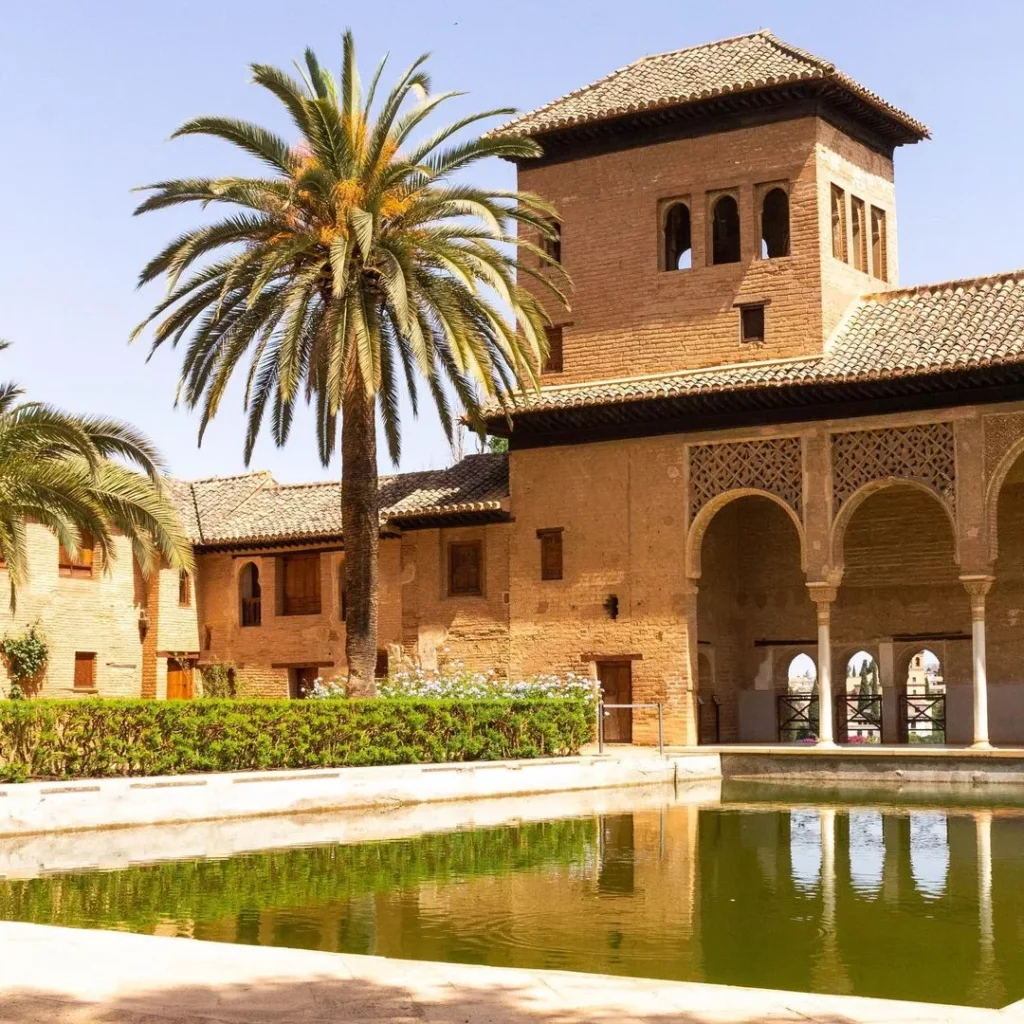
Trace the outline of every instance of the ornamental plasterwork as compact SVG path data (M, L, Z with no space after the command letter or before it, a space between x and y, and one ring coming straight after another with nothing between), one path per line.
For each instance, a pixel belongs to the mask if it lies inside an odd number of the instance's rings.
M984 417L985 474L987 480L991 481L1004 456L1020 439L1024 438L1024 414L995 414Z
M900 478L922 483L934 489L953 506L955 499L955 447L953 426L948 422L834 434L832 440L833 493L836 510L866 483L887 478Z
M735 489L756 489L768 492L782 499L800 516L802 512L802 460L800 438L789 437L691 446L689 452L690 516L695 517L702 507L717 496Z

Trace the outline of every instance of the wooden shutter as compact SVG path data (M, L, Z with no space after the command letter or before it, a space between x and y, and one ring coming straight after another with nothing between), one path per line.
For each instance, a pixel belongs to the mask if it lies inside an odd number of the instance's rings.
M186 571L182 570L179 574L179 592L178 596L179 606L188 608L191 604L191 581L189 575Z
M563 579L562 528L537 530L537 535L540 541L541 563L541 580L558 580Z
M96 654L91 652L75 652L74 689L94 689L96 677Z
M478 596L482 594L481 561L482 545L479 540L469 542L457 542L449 545L449 595Z
M559 326L545 328L549 349L548 355L542 367L541 373L563 372L563 328Z
M62 544L59 550L59 575L87 578L93 577L94 549L94 539L90 533L83 531L77 556L73 556Z
M321 609L320 566L320 557L318 553L304 553L293 555L283 556L281 560L283 575L283 615L319 614Z

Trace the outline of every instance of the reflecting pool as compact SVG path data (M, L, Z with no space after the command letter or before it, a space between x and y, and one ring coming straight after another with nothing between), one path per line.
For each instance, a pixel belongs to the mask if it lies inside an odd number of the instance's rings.
M954 806L924 799L897 807L803 794L766 800L759 791L725 785L721 802L710 806L679 802L670 789L661 802L618 803L614 813L423 835L408 839L281 849L219 859L174 861L111 871L88 871L0 881L0 918L194 937L198 939L521 967L546 968L1001 1007L1024 996L1024 808Z

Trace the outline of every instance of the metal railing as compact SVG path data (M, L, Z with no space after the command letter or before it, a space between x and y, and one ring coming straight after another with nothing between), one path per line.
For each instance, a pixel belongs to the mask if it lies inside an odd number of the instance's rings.
M659 754L664 756L663 704L659 702L653 703L607 704L602 701L598 701L597 708L597 728L599 753L603 753L605 744L604 735L604 723L606 709L616 710L621 709L657 709L658 725L658 740Z
M946 720L946 698L944 694L925 694L904 696L905 706L905 721L906 731L905 742L941 742L945 740Z
M808 739L817 739L819 723L818 706L818 696L810 694L780 694L777 699L778 730L780 742L796 742Z

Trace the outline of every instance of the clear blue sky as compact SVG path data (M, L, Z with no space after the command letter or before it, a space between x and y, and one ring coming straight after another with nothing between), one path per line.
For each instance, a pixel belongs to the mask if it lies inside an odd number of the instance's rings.
M1024 3L868 0L845 6L822 2L708 4L682 0L515 0L378 1L374 4L224 0L49 2L5 3L0 39L0 187L4 196L0 261L0 336L16 343L0 362L0 380L19 379L33 395L71 409L116 414L142 427L159 443L176 475L200 476L243 471L240 400L227 404L199 450L193 418L173 405L179 358L168 349L146 364L146 347L126 345L129 331L161 294L159 286L137 293L134 278L147 258L189 220L175 213L133 219L131 187L178 175L232 173L242 166L229 147L194 139L167 142L173 127L199 113L223 113L283 126L271 97L247 82L249 61L287 64L311 44L326 63L337 64L342 29L353 27L366 77L384 51L391 51L395 72L422 51L431 50L435 88L466 90L472 95L452 112L506 105L531 109L641 56L766 27L825 58L932 127L934 140L897 151L901 279L904 284L971 276L1024 264L1024 202L1021 198L1020 40L1024 37ZM299 421L285 451L262 442L252 462L286 481L323 477L309 430ZM450 455L430 410L405 423L403 470L445 465ZM481 179L511 187L513 168L499 162L480 170Z

